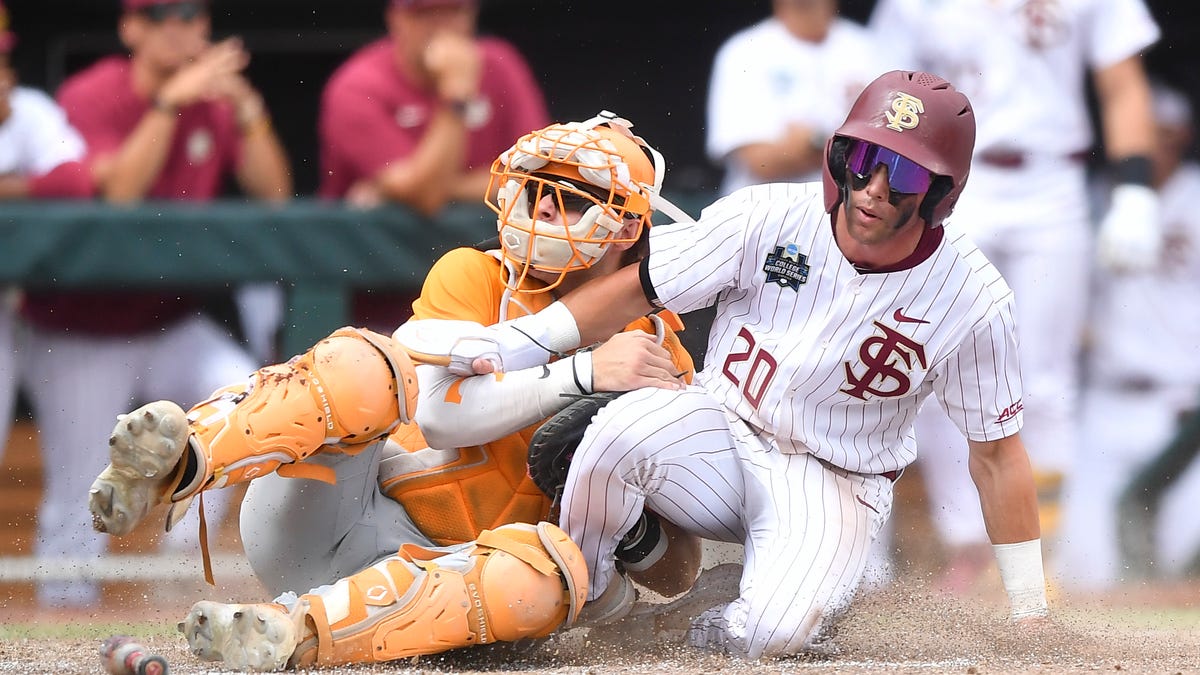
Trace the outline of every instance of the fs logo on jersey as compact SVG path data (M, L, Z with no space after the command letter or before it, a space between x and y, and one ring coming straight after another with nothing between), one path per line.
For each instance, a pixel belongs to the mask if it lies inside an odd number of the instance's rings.
M800 285L806 283L811 268L807 263L807 256L800 253L797 246L791 242L784 247L775 247L774 251L767 256L763 269L766 274L766 283L776 283L782 287L789 287L798 292Z
M1024 24L1027 44L1035 49L1046 49L1064 43L1069 36L1070 28L1063 15L1064 9L1060 0L1027 0L1019 9L1020 19Z
M186 153L189 163L196 165L206 162L213 154L215 146L214 136L210 130L206 128L197 128L188 137L186 143Z
M888 121L887 128L900 132L917 127L920 121L919 115L925 113L923 103L920 99L903 92L897 92L891 104L892 112L884 112Z
M909 374L916 363L922 369L928 368L924 345L875 320L872 324L878 329L878 333L865 340L859 349L859 360L867 369L859 376L850 362L843 362L848 386L839 390L861 400L866 400L868 394L882 398L899 397L908 393L912 384Z

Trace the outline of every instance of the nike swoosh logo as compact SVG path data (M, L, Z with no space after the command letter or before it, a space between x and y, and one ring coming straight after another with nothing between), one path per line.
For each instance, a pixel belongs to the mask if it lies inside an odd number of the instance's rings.
M878 509L873 506L867 502L859 495L855 495L857 501L868 508L877 513L879 513Z
M907 323L928 324L929 321L921 319L905 316L902 312L904 308L902 307L894 311L893 318L897 323Z

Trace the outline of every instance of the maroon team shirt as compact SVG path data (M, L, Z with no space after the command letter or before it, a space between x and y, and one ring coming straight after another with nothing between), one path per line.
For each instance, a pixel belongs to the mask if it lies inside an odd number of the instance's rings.
M426 91L409 80L396 64L394 46L387 38L362 48L336 71L326 85L321 102L320 125L322 180L319 193L325 197L342 198L354 183L377 174L393 162L412 155L440 103L435 92ZM479 38L484 64L478 105L466 116L469 135L464 171L489 167L499 154L511 146L518 137L549 124L544 98L523 58L510 44L494 38Z
M203 202L219 195L225 178L233 173L240 159L241 139L233 107L226 102L201 102L180 109L178 121L166 162L146 198ZM32 292L27 295L23 313L34 323L49 328L77 330L95 334L120 335L153 330L198 308L195 298L177 293L73 291L69 292ZM88 145L88 159L116 152L150 108L152 102L133 90L130 59L116 56L105 58L68 79L58 91L59 102Z
M321 102L320 129L322 177L319 192L322 197L341 199L357 181L373 177L394 161L403 160L414 152L440 103L436 93L425 90L414 83L398 68L393 44L387 38L361 48L336 71L326 85ZM514 47L496 38L480 38L478 43L482 51L483 71L478 101L464 118L470 134L463 171L489 167L499 154L510 147L519 137L550 124L544 98L526 62ZM389 332L411 315L412 295L374 290L355 294L353 316L356 323Z

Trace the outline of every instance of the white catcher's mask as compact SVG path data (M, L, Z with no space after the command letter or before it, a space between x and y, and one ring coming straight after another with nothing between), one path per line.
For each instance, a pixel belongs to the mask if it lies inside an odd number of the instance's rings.
M491 171L496 200L487 203L497 214L502 254L517 272L508 282L509 288L518 289L531 268L559 274L557 279L543 290L556 287L567 273L588 268L603 256L610 243L635 243L649 223L652 210L665 202L659 195L665 170L663 156L630 131L631 123L605 111L588 121L553 125L523 136L494 162ZM575 212L583 214L574 224L537 220L538 204L547 196L553 198L558 213ZM634 231L622 238L617 238L628 224L636 224Z

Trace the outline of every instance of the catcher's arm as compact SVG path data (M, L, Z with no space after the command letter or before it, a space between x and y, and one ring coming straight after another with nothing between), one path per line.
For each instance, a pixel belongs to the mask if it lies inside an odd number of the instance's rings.
M522 369L547 363L551 357L606 339L620 332L627 324L656 309L645 296L636 265L629 265L609 275L593 280L537 313L485 327L471 322L436 320L429 319L409 321L394 332L393 338L406 347L415 361L447 366L454 373L465 376Z
M485 326L473 321L434 319L410 320L395 330L392 337L405 348L412 359L418 363L442 366L461 376L506 371L515 371L547 364L554 356L562 356L580 346L580 337L570 312L557 301L541 312L491 326Z
M444 367L419 366L421 401L415 418L432 447L459 447L489 442L526 427L559 411L571 401L562 394L577 395L600 391L626 391L649 386L672 388L683 386L670 355L651 335L636 330L617 335L593 351L583 351L550 364L502 374L460 378ZM464 419L472 420L471 424L463 424Z

